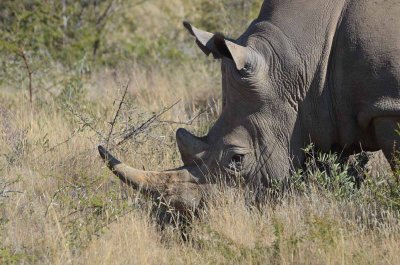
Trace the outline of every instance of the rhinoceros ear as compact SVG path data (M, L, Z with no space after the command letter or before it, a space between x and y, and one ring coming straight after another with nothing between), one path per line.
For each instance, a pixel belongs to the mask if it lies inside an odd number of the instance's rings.
M214 39L214 44L219 53L224 57L228 58L234 61L234 62L238 71L244 68L245 66L246 61L247 57L247 48L239 45L231 41L226 39L222 34L218 33L216 33Z
M220 58L219 54L216 50L214 45L214 41L215 34L200 30L196 28L189 23L185 21L183 23L184 27L188 30L190 34L196 38L196 43L205 54L208 55L211 53L213 54L214 58Z
M226 39L220 32L215 34L200 30L196 28L189 23L185 21L183 23L184 26L189 32L192 35L196 38L196 43L205 54L208 55L212 53L214 58L219 59L225 57L233 60L238 70L244 68L247 56L247 50L246 48Z

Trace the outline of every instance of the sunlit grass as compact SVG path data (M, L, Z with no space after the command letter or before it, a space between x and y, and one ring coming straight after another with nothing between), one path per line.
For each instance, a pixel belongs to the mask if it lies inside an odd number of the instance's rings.
M212 193L207 206L201 209L190 223L173 222L160 226L153 204L115 179L98 158L96 145L105 140L97 134L107 135L127 77L121 74L118 78L106 72L84 82L86 96L81 98L42 97L31 108L24 92L3 93L1 97L1 165L2 183L7 183L5 197L1 197L1 254L3 263L72 264L171 264L259 263L288 264L325 264L348 263L364 264L397 263L399 259L398 189L390 176L369 176L360 189L355 188L346 166L339 163L335 155L313 157L306 172L299 172L293 191L277 203L256 203L249 200L244 189L223 186ZM189 84L184 76L171 76L162 71L155 71L149 76L143 77L143 69L134 69L129 75L132 79L125 105L114 131L121 131L128 124L140 124L156 112L180 99L183 99L162 117L165 121L186 121L201 111L206 110L188 129L202 135L216 119L219 109L218 91L207 90L203 77L193 73ZM179 124L162 123L113 150L124 160L134 167L159 170L179 166L181 162L174 140L174 133ZM209 98L190 93L194 88L209 91ZM219 82L212 74L208 83ZM324 164L318 168L313 164Z
M400 189L396 177L381 168L380 164L372 165L360 189L354 183L354 176L349 173L349 166L340 161L336 154L322 155L306 150L311 156L305 169L294 174L292 190L275 201L253 201L244 187L229 187L221 185L211 192L207 205L200 209L189 222L167 214L164 208L120 183L102 163L97 152L97 144L106 143L113 119L126 85L130 79L127 95L110 138L111 148L122 137L117 133L129 128L138 127L164 108L176 104L153 125L112 150L122 160L135 167L156 170L168 169L182 165L175 141L175 130L182 126L199 135L204 135L216 119L221 110L219 64L210 60L189 57L179 62L166 62L155 65L143 61L122 63L113 70L104 68L90 74L56 68L48 75L37 70L33 106L30 105L24 81L1 87L0 99L0 264L11 264L295 264L400 264L400 233L399 229ZM184 30L176 30L185 16L201 24L208 25L210 30L222 23L220 31L238 35L246 26L246 19L237 24L231 23L238 16L224 9L226 2L215 9L212 1L202 1L201 10L210 10L205 15L189 2L175 0L167 7L158 1L150 1L130 14L143 22L138 33L151 39L170 31L179 32L175 40L185 41ZM117 23L107 31L115 31L114 38L109 39L110 43L122 41L130 32L118 32ZM169 222L160 223L160 215L170 217ZM191 38L185 46L196 48ZM201 113L191 124L185 123Z

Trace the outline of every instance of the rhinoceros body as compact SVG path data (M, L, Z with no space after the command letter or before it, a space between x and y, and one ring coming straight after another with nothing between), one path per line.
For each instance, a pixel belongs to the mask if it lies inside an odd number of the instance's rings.
M321 0L266 0L263 5L258 18L253 21L243 35L235 40L226 38L221 34L214 34L200 30L187 23L183 24L195 38L197 44L203 52L221 60L223 107L220 117L207 135L199 138L182 129L177 130L177 140L184 166L174 171L158 172L146 172L132 169L116 160L103 147L99 149L111 169L124 181L134 186L141 186L150 191L156 190L171 197L173 201L185 205L198 202L202 189L211 183L204 176L204 172L216 172L231 175L241 174L247 182L266 187L276 180L287 182L293 169L302 165L305 159L302 149L311 142L322 151L339 150L349 154L361 150L381 150L391 162L399 136L396 131L400 116L400 2L396 0L339 0L335 1Z

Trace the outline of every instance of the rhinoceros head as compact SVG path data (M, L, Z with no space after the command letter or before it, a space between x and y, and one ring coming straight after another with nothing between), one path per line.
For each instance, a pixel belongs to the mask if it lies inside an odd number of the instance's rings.
M222 174L228 176L239 176L254 187L268 187L276 180L285 180L291 168L290 154L289 147L298 143L291 138L295 125L296 110L285 98L286 91L281 88L286 86L280 71L275 71L280 62L274 61L277 57L266 41L261 41L256 33L245 33L239 40L235 41L224 38L222 34L214 34L200 30L187 23L183 24L195 38L197 44L205 54L212 54L216 59L221 59L223 100L223 109L219 118L206 136L198 137L193 135L185 129L179 129L176 134L177 142L184 166L175 170L160 172L147 172L133 169L121 163L113 157L103 147L99 148L100 153L108 165L121 180L135 187L140 187L151 193L162 194L174 204L182 206L195 205L199 203L203 193L213 181L213 176Z

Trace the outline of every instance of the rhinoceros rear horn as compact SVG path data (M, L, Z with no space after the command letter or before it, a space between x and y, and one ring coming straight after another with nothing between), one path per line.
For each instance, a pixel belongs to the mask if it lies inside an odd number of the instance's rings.
M201 154L209 148L209 146L204 140L199 137L197 137L192 134L186 130L182 128L181 128L177 130L176 134L176 138L179 150L181 154L182 162L183 160L184 164L189 164L197 160L201 160L202 159Z
M244 68L246 61L248 52L246 47L237 44L230 40L228 40L220 33L215 34L208 32L200 30L193 26L184 20L183 25L189 32L192 35L196 38L196 43L200 48L206 55L213 54L214 58L219 59L225 57L233 60L238 70Z

